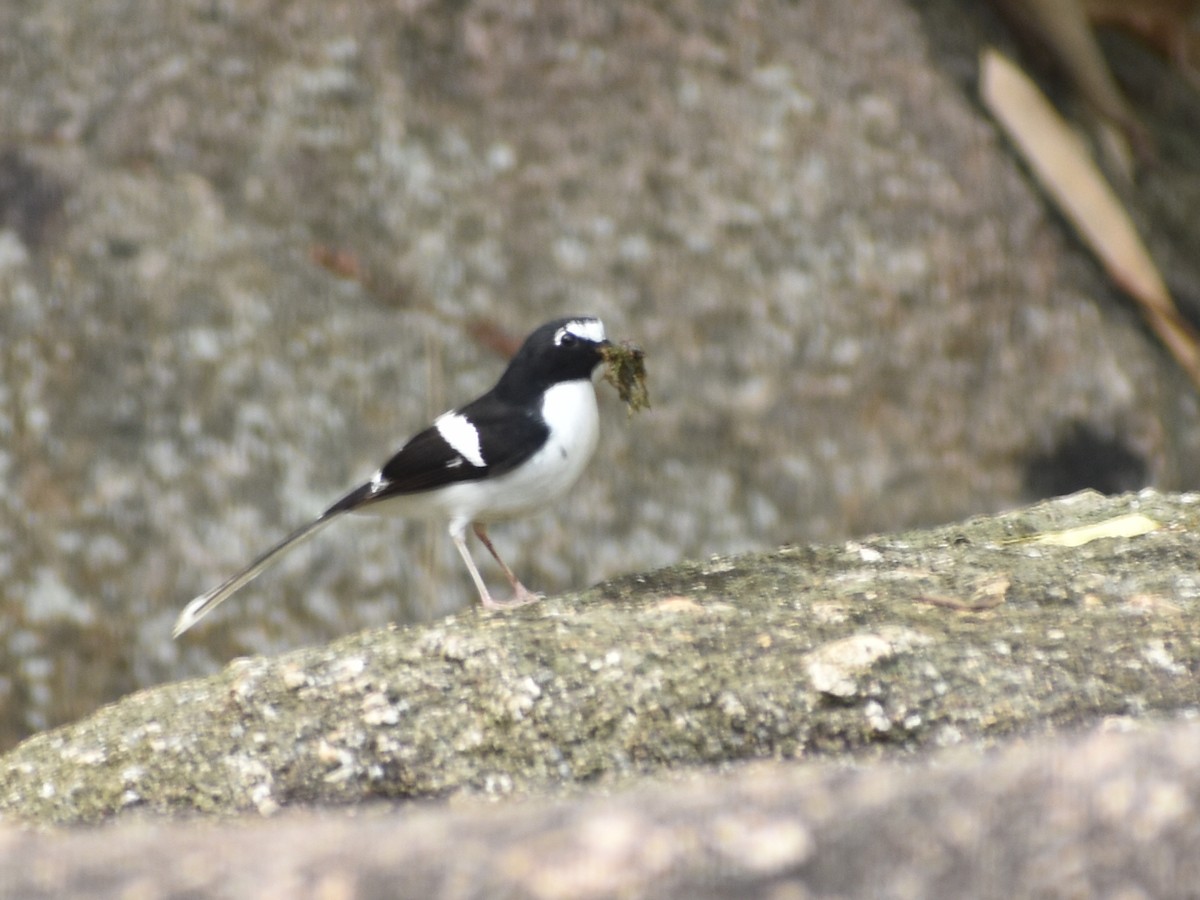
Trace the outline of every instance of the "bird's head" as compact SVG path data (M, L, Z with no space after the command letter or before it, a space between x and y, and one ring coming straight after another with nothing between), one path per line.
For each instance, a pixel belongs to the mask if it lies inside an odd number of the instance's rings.
M602 349L609 345L604 326L600 319L588 316L573 316L550 321L540 326L528 336L510 363L502 381L527 383L541 390L560 382L590 378L595 369L602 361Z

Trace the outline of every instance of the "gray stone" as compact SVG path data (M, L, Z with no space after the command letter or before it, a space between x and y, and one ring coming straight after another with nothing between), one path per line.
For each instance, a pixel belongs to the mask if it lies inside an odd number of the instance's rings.
M0 759L0 894L25 897L164 895L657 897L752 896L1189 896L1200 878L1196 808L1200 800L1198 709L1200 496L1145 493L1113 498L1086 493L1004 515L941 528L676 566L498 616L473 613L427 625L367 632L321 648L233 662L220 675L139 692L72 726L35 736ZM39 835L13 825L106 825Z
M1128 726L1119 720L1080 737L1032 740L983 756L948 750L925 762L856 767L775 762L738 766L720 774L704 773L639 790L509 805L474 802L368 810L302 812L225 827L149 821L45 836L0 827L0 891L25 898L164 896L414 897L659 898L774 897L962 897L1067 896L1190 897L1200 879L1196 806L1200 799L1200 729L1194 724Z
M283 807L463 795L530 796L598 783L613 786L670 772L755 759L804 759L823 756L891 757L956 744L977 745L1118 717L1200 710L1200 632L1195 625L1200 583L1194 570L1200 532L1200 496L1145 493L1108 499L1089 492L995 518L839 545L816 545L683 565L622 579L508 614L467 613L429 624L363 632L317 648L236 660L217 675L141 691L70 726L33 736L0 760L0 815L39 824L98 823L126 813L272 813Z

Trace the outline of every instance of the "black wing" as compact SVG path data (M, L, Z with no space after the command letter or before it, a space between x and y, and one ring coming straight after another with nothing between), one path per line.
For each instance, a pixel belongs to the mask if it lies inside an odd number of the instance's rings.
M529 459L544 443L550 431L538 415L486 397L456 411L474 425L480 437L480 450L485 466L475 465L450 445L434 425L414 436L382 466L376 478L349 493L326 511L327 515L402 495L424 492L455 483L502 475Z

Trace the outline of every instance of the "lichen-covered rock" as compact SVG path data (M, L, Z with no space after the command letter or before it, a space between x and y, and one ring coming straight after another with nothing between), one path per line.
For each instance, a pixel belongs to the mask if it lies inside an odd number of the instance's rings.
M0 819L45 824L98 823L133 811L166 814L274 812L284 807L474 794L528 796L746 760L810 758L848 753L866 759L1055 730L1112 717L1200 710L1199 580L1193 569L1200 542L1200 496L1146 493L1107 499L1091 492L1008 514L928 531L688 564L608 583L586 594L554 598L507 615L472 613L420 626L371 631L278 657L237 659L216 676L141 691L75 724L32 737L0 760ZM1007 585L1000 602L981 608L953 603L972 596L982 576L1003 573ZM1123 522L1133 513L1148 523L1137 536L1104 536L1103 522ZM1083 544L1062 537L1081 525L1092 538Z

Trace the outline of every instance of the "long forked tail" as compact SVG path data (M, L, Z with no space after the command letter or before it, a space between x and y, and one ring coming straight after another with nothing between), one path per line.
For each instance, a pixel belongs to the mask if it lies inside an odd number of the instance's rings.
M177 638L229 597L257 576L286 551L315 534L336 519L345 511L332 508L321 516L296 530L252 561L247 567L207 593L192 600L181 612L172 631L172 637Z

